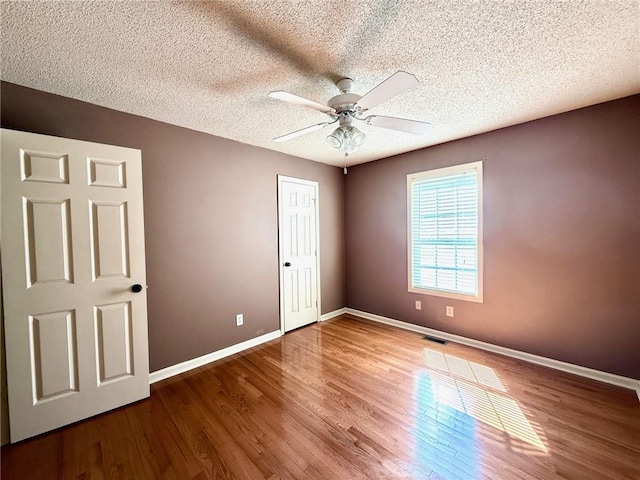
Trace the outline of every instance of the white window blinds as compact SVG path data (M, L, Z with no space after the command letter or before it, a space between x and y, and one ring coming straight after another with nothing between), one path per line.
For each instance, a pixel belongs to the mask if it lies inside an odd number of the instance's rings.
M408 175L409 229L409 291L482 302L482 252L481 219L482 161L474 163Z

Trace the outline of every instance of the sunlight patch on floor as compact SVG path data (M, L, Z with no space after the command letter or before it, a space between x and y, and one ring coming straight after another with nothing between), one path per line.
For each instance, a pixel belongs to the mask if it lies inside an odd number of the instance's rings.
M492 368L451 355L434 350L425 348L424 353L426 363L431 368L457 375L473 382L481 384L501 391L506 392L505 388Z
M513 437L523 441L543 452L548 453L547 448L515 400L505 395L506 390L496 374L490 367L468 361L461 358L430 349L424 349L424 355L427 365L435 371L428 371L434 398L437 402L453 408L470 416Z

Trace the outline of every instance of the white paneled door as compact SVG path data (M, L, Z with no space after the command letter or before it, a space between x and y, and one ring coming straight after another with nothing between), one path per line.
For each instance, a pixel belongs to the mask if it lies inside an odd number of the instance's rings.
M282 328L286 332L319 320L319 278L318 247L317 233L318 203L318 183L288 177L278 176L279 192L279 226L280 262L281 318Z
M2 129L1 135L1 227L2 269L11 442L15 442L141 399L149 396L149 378L141 158L141 152L137 150Z

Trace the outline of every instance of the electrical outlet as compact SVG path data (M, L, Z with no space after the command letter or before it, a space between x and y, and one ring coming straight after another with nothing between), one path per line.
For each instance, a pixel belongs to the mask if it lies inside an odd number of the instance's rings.
M236 317L236 326L242 326L243 324L243 314L237 314Z
M415 309L417 310L421 310L421 301L417 300L416 302L415 300Z
M452 306L446 306L446 316L449 317L454 317L454 307Z

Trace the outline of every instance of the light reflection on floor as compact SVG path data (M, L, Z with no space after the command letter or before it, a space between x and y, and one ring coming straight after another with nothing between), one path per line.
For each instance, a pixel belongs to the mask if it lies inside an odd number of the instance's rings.
M428 370L420 374L417 383L420 419L416 433L416 461L425 464L445 478L478 478L478 421L503 433L495 437L512 451L529 454L546 455L549 451L540 436L544 436L543 432L538 432L526 417L519 403L508 396L507 390L492 368L431 349L424 349L424 356Z
M439 403L435 395L431 377L425 372L421 372L417 381L419 404L418 420L415 431L415 441L414 460L418 466L419 470L414 472L414 478L427 478L430 474L431 469L443 478L468 479L480 478L478 474L479 465L476 441L476 419L462 411L458 410L444 402Z
M494 370L489 367L431 349L424 349L424 354L427 365L430 369L429 374L436 401L444 403L479 420L527 443L546 453L547 449L531 424L527 419L518 403L506 395L506 389L500 381Z

